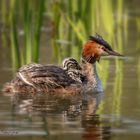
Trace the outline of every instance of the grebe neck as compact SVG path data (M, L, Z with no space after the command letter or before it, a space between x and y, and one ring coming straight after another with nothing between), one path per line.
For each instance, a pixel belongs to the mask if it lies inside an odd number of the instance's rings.
M96 92L103 92L103 89L102 84L99 78L96 67L96 62L92 63L87 62L83 57L81 60L81 65L83 73L86 77L87 78L86 89L87 91Z

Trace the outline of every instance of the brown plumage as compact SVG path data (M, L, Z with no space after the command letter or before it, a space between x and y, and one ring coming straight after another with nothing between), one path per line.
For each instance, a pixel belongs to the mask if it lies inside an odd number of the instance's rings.
M15 79L12 80L11 83L8 83L6 88L5 91L16 92L38 92L67 92L73 92L70 90L74 90L76 92L78 92L80 85L78 82L69 77L66 71L62 68L57 66L51 65L46 65L46 66L39 64L29 64L20 68L16 75ZM77 89L74 89L75 88Z
M112 50L112 49L109 44L98 35L94 36L91 36L90 39L85 45L82 52L81 65L79 64L78 63L75 59L71 58L66 59L63 63L63 67L56 66L52 65L30 64L24 66L19 69L14 79L10 82L5 85L3 90L6 92L31 93L36 93L38 92L47 93L51 92L56 93L67 93L71 94L71 93L92 92L96 91L98 92L102 91L102 86L96 70L96 61L99 60L102 55L110 55L121 56L120 54Z

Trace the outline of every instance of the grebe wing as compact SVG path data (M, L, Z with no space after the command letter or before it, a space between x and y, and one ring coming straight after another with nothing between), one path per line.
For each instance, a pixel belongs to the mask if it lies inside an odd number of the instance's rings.
M63 87L68 86L76 81L74 81L74 80L70 78L66 72L60 67L52 65L48 65L34 64L30 64L26 65L20 68L17 74L17 75L22 81L28 85L34 86L41 85L41 84L50 87L48 88L52 87L54 88L59 87Z

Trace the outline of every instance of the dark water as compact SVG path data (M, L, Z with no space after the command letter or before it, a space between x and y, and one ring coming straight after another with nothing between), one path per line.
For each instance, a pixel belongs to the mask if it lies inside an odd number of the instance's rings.
M129 29L128 41L124 47L124 53L126 58L117 62L122 66L118 68L118 71L115 71L115 60L110 58L104 61L110 61L109 74L105 87L105 92L93 95L79 95L71 97L63 97L51 95L38 95L34 96L20 95L4 95L1 91L0 98L0 139L13 140L23 139L42 140L46 139L69 140L73 139L88 140L133 140L140 140L140 72L140 51L136 46L140 46L138 33L135 27L134 22L134 18L139 17L140 13L136 12L130 10ZM1 48L0 55L0 88L2 88L3 84L13 78L13 73L11 69L10 56L10 52L8 48ZM42 46L41 53L42 53L40 62L45 63L46 61L46 48ZM134 6L130 4L130 8ZM132 4L138 4L136 2ZM48 56L50 54L47 52ZM133 15L133 18L130 16ZM48 58L48 62L50 62ZM99 104L99 108L97 108Z

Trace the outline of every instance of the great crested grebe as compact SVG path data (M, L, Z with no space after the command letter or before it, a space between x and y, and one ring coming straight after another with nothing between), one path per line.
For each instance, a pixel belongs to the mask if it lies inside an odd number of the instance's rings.
M68 58L63 61L63 67L56 66L52 65L30 64L24 66L20 68L16 74L15 78L4 86L4 90L5 92L18 93L34 93L38 92L49 93L67 93L96 92L101 92L103 91L100 79L99 80L98 75L96 69L96 61L99 61L100 57L106 55L122 56L122 55L114 51L111 47L101 36L97 35L95 36L91 36L85 45L82 52L81 62L79 65L76 60L72 58Z

